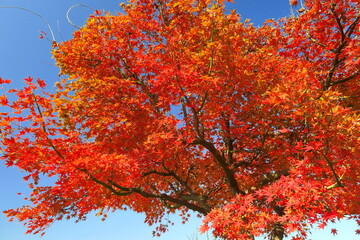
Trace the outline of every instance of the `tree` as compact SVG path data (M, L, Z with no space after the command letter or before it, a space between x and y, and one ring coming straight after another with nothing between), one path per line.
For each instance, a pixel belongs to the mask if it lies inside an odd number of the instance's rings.
M360 160L360 83L359 2L355 0L307 0L295 16L277 21L267 21L263 26L256 28L246 21L242 22L234 11L226 13L223 0L134 0L122 5L124 12L115 16L97 11L69 41L53 44L53 55L64 79L56 84L56 93L46 92L44 81L25 78L26 86L22 89L11 89L0 100L3 107L10 110L1 114L2 158L8 166L15 166L29 173L25 178L32 190L29 206L6 211L7 216L25 222L29 233L42 233L50 223L57 220L73 218L84 220L89 212L95 210L104 218L109 211L127 209L145 213L148 225L157 224L158 233L166 230L167 223L162 223L165 214L179 211L186 221L189 211L205 216L202 231L212 229L214 234L225 239L252 239L256 236L267 234L271 240L281 240L294 231L298 233L293 239L305 239L309 228L314 225L321 227L334 220L348 218L360 221ZM39 186L39 179L45 176L57 179L53 186ZM1 79L0 83L6 86L11 80ZM298 1L290 1L295 10Z

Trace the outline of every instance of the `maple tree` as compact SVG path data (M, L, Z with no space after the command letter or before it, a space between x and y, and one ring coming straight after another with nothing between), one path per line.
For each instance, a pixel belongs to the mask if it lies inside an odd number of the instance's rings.
M104 218L109 211L127 209L145 213L148 225L157 224L157 232L165 231L168 224L163 218L169 213L180 212L185 221L191 211L205 217L201 231L212 230L214 235L227 239L248 239L267 234L271 240L281 240L291 233L297 232L293 239L305 239L311 226L323 227L329 222L346 218L360 221L360 116L360 46L359 39L360 3L356 0L306 0L297 15L277 21L269 20L261 27L254 27L247 21L242 21L235 11L226 13L223 0L132 0L122 6L124 12L115 15L99 12L89 18L85 26L75 32L71 40L60 43L54 42L53 55L64 79L56 84L56 93L46 91L44 81L26 77L24 89L12 89L0 98L1 105L10 111L1 113L2 158L8 166L15 166L29 173L25 178L31 188L30 205L6 211L7 216L25 222L29 233L43 232L50 223L57 220L73 218L84 220L87 214L95 210ZM56 179L52 186L41 186L38 181L44 176ZM4 87L10 80L0 79ZM299 1L291 1L291 5L295 8Z

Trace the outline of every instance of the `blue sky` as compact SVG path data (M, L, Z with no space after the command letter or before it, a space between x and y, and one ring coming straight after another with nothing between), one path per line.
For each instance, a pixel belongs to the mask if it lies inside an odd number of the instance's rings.
M28 12L16 9L0 9L0 28L1 32L0 43L0 77L12 79L15 84L20 84L23 78L28 76L43 78L51 87L58 79L58 70L55 66L50 54L51 43L45 39L39 39L40 31L49 32L47 26L39 17ZM119 240L123 239L142 240L154 239L163 240L195 240L197 236L199 240L207 239L207 237L197 235L197 228L200 224L200 219L192 219L185 225L181 225L177 216L169 216L177 223L170 231L159 238L152 238L152 228L144 224L142 215L129 212L117 212L110 215L106 221L102 223L99 218L92 216L85 222L76 223L72 220L68 221L57 222L50 227L42 240ZM121 1L112 0L0 0L0 6L16 6L27 8L40 14L48 20L54 31L57 41L69 39L75 28L68 23L65 16L68 9L75 4L85 4L93 8L116 12L120 9L118 5ZM229 8L235 8L241 14L243 19L249 18L255 25L259 25L267 18L281 18L290 14L288 0L235 0L235 4L229 4ZM21 173L15 168L7 168L0 162L0 187L1 191L0 206L0 212L7 209L19 207L24 203L21 196L17 195L18 191L27 194L26 184L22 181ZM24 235L25 229L21 224L7 221L4 215L0 213L0 239L7 240L39 240L39 236ZM340 234L335 237L331 235L329 228L322 231L314 229L313 240L337 240L341 239L350 240L360 239L354 235L356 224L349 222L343 222L339 228ZM70 15L73 22L80 26L92 11L86 8L74 8Z

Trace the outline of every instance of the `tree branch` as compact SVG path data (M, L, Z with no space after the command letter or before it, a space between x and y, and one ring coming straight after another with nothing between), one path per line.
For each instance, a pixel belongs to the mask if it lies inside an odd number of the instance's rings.
M282 175L283 176L288 176L289 174L289 169L284 169L282 170L277 171L274 173L270 173L265 175L263 179L259 182L257 188L261 188L270 183L272 183L280 179Z
M192 142L192 144L197 144L202 146L206 149L212 154L223 170L225 174L226 178L232 194L234 196L238 194L246 195L245 194L245 192L240 190L236 179L233 170L230 169L229 166L224 158L220 153L215 147L213 144L203 139L197 139Z
M231 137L231 130L230 132L231 125L230 120L225 117L223 113L222 116L224 117L225 127L225 131L224 129L225 135L224 137L223 135L223 140L225 144L226 149L227 161L229 165L233 164L233 154L234 146L233 144L235 140Z
M354 21L349 27L346 31L345 33L348 38L350 38L354 31L360 19L360 15L359 13L357 17Z
M172 202L176 204L181 204L179 205L184 206L192 210L200 213L205 215L209 213L210 209L205 209L197 205L181 199L176 198L164 193L158 194L150 193L143 190L139 188L127 188L119 185L114 182L115 181L108 180L109 184L110 183L117 188L124 191L131 193L136 193L146 198L154 198L159 199L162 201L168 201Z
M356 72L356 73L348 77L338 80L335 81L331 83L331 86L338 84L340 84L348 81L358 76L359 76L360 72Z
M157 104L158 104L158 100L157 96L149 91L149 88L145 83L137 74L132 71L125 58L121 58L121 60L126 70L130 75L132 77L136 80L135 83L141 86L147 96L148 96L152 106L153 106L156 112L156 113L160 113L160 110Z
M345 41L345 39L346 35L345 35L343 27L341 23L341 18L343 17L339 17L335 11L335 8L336 4L334 3L332 3L330 9L330 10L334 16L338 26L339 31L341 35L341 39L340 44L342 45Z
M117 190L113 188L111 184L108 184L100 180L95 177L85 169L80 168L76 168L79 170L83 172L92 180L98 184L104 187L109 190L114 194L118 196L127 196L133 193L130 189L126 188L122 189L119 189L123 191L117 191Z
M328 74L327 74L323 89L326 90L330 88L333 85L339 84L350 80L357 76L360 73L356 73L356 74L346 78L332 82L332 78L336 70L336 68L346 59L340 59L340 55L342 51L346 46L348 43L347 38L349 39L353 33L360 18L359 14L356 19L354 21L344 33L344 28L341 22L342 17L339 17L337 13L335 11L335 7L337 5L333 3L330 8L330 10L334 16L338 26L339 31L341 36L339 45L333 52L336 54L331 67Z
M200 194L194 192L188 184L187 181L182 180L175 172L171 171L167 172L149 171L142 175L145 176L152 174L155 174L161 176L166 176L173 177L180 185L184 187L189 194L185 194L182 190L182 193L180 190L176 190L174 186L169 182L168 183L175 193L176 192L178 195L179 199L184 200L191 200L196 202L202 207L205 209L209 210L211 209L206 202L207 196Z
M90 173L90 172L85 169L80 168L76 168L79 170L85 173L91 180L104 187L110 191L115 195L120 196L127 196L131 194L136 193L146 198L155 198L161 200L159 201L173 202L177 207L184 206L192 210L200 213L204 215L208 214L210 211L210 209L206 209L197 205L184 200L173 197L164 193L158 194L150 193L143 190L139 188L132 188L124 187L118 184L111 180L107 180L107 182L102 181L97 178ZM166 204L164 204L165 207L169 206L167 202ZM117 188L118 190L114 189Z
M326 139L325 151L323 155L325 160L330 168L333 175L336 181L336 183L330 186L327 186L326 189L329 190L338 187L343 187L344 185L345 184L341 183L342 177L339 178L338 174L336 172L332 163L328 157L327 156L328 153L330 148L329 145L329 141L330 140Z
M46 135L46 138L49 145L61 159L63 159L65 158L56 147L53 143L52 141L47 134L47 131L46 126L44 121L45 121L42 113L41 108L37 100L35 95L33 93L32 95L34 99L35 106L38 111L40 116L43 121L41 124L43 130Z

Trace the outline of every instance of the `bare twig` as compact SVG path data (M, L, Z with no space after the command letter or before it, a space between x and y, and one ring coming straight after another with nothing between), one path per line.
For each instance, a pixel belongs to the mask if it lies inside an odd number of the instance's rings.
M69 23L76 28L80 29L81 27L78 26L74 24L71 20L69 16L70 11L77 7L83 7L91 9L95 11L96 9L93 8L86 5L80 4L76 4L78 5L75 5L69 8L66 14L66 17Z
M52 37L52 41L56 42L55 36L52 29L50 24L49 23L43 16L38 13L33 11L26 8L15 6L0 6L0 8L10 8L23 10L31 13L41 18L46 24L47 25Z

